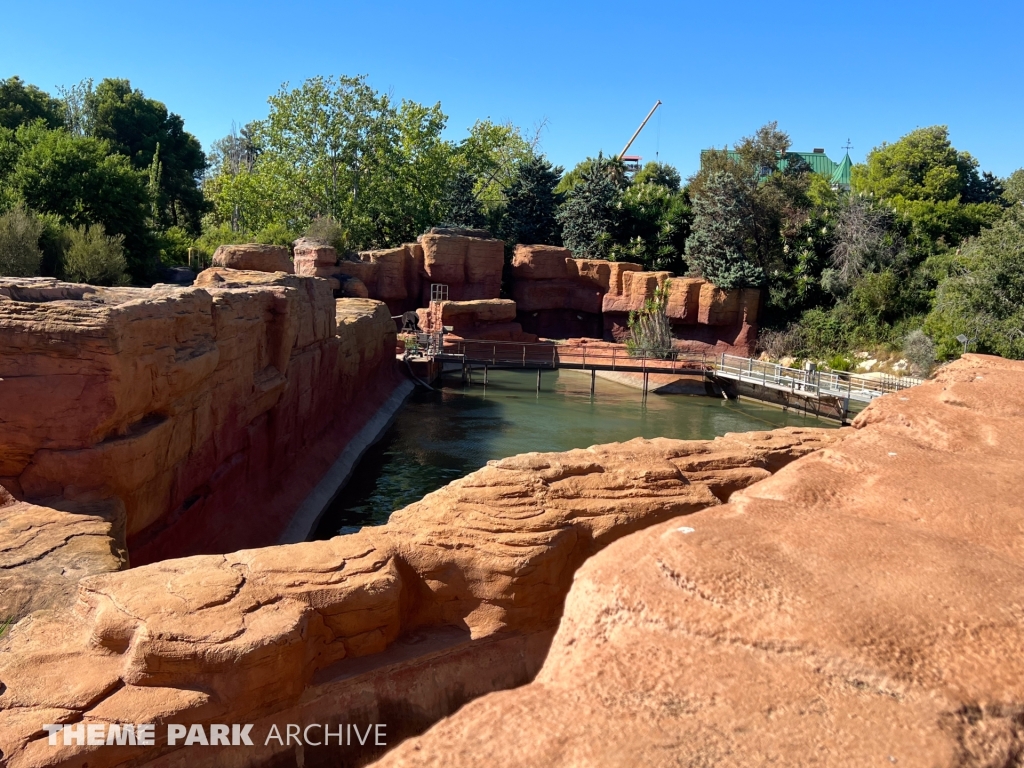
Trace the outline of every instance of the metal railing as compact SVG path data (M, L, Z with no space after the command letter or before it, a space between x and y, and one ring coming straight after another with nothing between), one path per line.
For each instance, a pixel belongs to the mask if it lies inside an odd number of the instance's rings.
M631 355L621 346L558 345L550 343L460 339L450 341L434 336L423 345L428 353L469 365L480 365L498 368L551 369L564 368L671 374L710 374L735 381L759 385L810 398L841 398L865 403L885 394L898 392L921 383L920 379L887 375L878 377L864 376L849 373L799 369L745 357L723 354L715 356L675 351L666 356Z
M882 395L900 391L921 383L920 379L887 375L879 377L870 377L841 372L831 372L790 368L776 364L743 357L721 354L714 362L715 374L721 377L811 396L841 397L866 402Z
M585 345L576 346L539 343L477 340L459 340L444 349L444 353L461 357L465 362L505 368L555 368L601 369L659 373L704 373L714 360L703 354L674 352L667 356L630 355L624 348L589 348Z

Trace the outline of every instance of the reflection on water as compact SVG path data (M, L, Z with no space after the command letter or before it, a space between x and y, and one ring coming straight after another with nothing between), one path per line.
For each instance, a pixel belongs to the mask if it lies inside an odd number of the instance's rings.
M590 399L590 376L573 372L544 372L541 393L536 393L534 372L491 371L486 389L478 383L469 389L458 383L437 392L415 391L384 437L365 454L349 481L324 516L313 537L323 538L386 522L391 512L422 498L426 494L485 465L486 461L532 451L559 451L634 438L662 436L683 439L709 439L727 432L757 430L789 425L833 426L831 422L748 402L737 403L709 397L677 395L650 395L644 404L641 391L598 378L595 399Z

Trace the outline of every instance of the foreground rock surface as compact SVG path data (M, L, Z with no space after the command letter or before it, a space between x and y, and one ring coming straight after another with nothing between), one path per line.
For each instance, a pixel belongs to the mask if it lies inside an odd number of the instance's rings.
M587 561L576 576L557 635L541 672L531 685L477 699L421 737L406 742L379 762L380 766L773 765L1017 766L1024 751L1024 443L1024 363L971 355L941 371L937 380L873 403L838 443L792 464L719 506L627 536Z
M0 643L0 749L11 768L29 766L142 764L167 756L214 765L220 753L233 765L268 765L277 753L274 744L260 749L169 748L160 738L165 723L329 722L383 722L390 706L397 712L388 739L409 735L459 707L471 696L528 681L540 666L576 569L590 556L613 541L648 526L714 505L794 460L839 439L841 431L794 429L731 435L711 441L638 440L554 454L527 454L497 461L393 514L388 525L324 541L173 560L82 580L73 610L35 613L13 627ZM158 724L158 747L47 745L42 723L141 722ZM303 765L338 765L338 749L304 753ZM458 636L442 643L444 631Z

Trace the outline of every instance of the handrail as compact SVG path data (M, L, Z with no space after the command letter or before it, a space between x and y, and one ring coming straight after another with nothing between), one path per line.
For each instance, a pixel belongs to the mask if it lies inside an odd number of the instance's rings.
M624 363L620 346L606 347L585 345L573 346L539 342L522 342L479 339L459 339L440 348L435 353L461 355L468 364L474 362L493 366L502 365L506 366L558 368L560 364L584 367L611 366L612 371L619 368L638 369L644 372L675 372L681 369L716 373L727 378L784 388L796 392L867 399L905 389L920 383L919 379L887 375L877 378L842 372L798 369L752 358L720 353L711 357L706 353L672 351L668 356L630 355Z

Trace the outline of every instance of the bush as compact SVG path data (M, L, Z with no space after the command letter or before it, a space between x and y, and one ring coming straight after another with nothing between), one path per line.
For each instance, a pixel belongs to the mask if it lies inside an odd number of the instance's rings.
M66 233L66 247L63 260L63 271L65 279L74 282L82 282L95 285L122 285L128 283L127 266L123 247L124 237L120 235L107 237L102 224L95 224L88 227L67 228Z
M335 219L329 216L316 217L305 230L304 236L332 246L337 250L339 254L344 254L351 250L351 233Z
M922 377L927 376L930 372L936 358L936 344L921 330L914 330L906 336L903 346L903 354L907 361L913 374Z
M165 266L187 265L189 261L189 249L194 247L195 241L183 227L173 226L162 232L157 234L157 238L160 251L160 262Z
M626 343L628 354L635 357L651 357L666 358L670 356L672 349L672 340L671 329L666 312L668 292L668 280L664 285L656 289L652 298L645 301L642 310L630 312L628 323L630 337Z
M22 277L39 275L42 255L39 245L39 239L43 229L42 224L36 217L19 206L0 216L0 276L9 276Z
M795 356L802 346L801 330L799 325L792 324L783 330L768 330L762 331L758 338L758 349L766 354L773 360L778 360L784 357Z
M837 354L828 359L827 366L831 371L848 372L854 369L854 362L849 358L842 354Z

